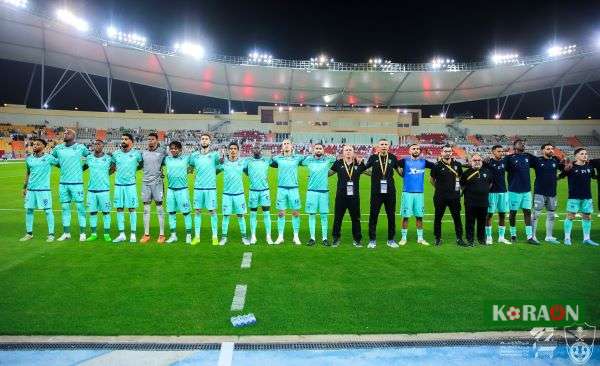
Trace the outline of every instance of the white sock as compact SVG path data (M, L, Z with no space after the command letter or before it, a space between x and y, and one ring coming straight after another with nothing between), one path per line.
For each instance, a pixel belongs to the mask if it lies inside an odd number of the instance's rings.
M150 204L145 203L143 206L143 219L144 231L144 235L149 235L150 223L150 211L151 207Z
M157 205L156 208L158 217L159 227L159 235L164 235L164 217L163 206L161 205Z

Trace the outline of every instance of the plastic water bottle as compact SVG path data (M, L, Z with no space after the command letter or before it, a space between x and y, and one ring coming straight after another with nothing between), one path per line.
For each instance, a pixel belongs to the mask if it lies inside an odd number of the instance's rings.
M244 327L255 324L256 322L256 318L254 314L252 313L248 313L250 314L234 316L230 318L231 324L235 327L237 328Z

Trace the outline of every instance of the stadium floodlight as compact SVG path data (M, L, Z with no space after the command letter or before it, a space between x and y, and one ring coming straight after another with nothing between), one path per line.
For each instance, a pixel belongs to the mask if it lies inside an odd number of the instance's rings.
M106 32L107 36L111 39L123 43L130 44L135 46L144 47L147 41L146 38L136 33L129 33L123 32L119 30L115 27L111 25L111 26L107 27Z
M443 112L438 115L442 118L446 118L446 113Z
M273 60L273 56L271 54L262 52L256 50L248 54L248 61L249 63L258 64L263 64L268 65L272 64Z
M442 69L446 68L447 69L451 69L454 65L454 59L438 57L436 57L431 61L431 65L434 70Z
M548 48L547 52L548 56L552 57L556 57L563 56L571 54L575 52L577 47L575 44L573 44L566 46L554 45L549 48Z
M400 109L396 109L396 113L400 113L402 111Z
M56 13L57 19L61 22L71 26L79 31L83 32L87 32L89 30L89 26L88 22L81 18L75 15L67 9L59 9Z
M187 56L190 56L196 59L202 59L205 54L205 49L199 44L185 41L187 42L177 43L173 46L176 52Z
M282 106L281 105L278 109L279 112L283 112L283 110L284 110Z
M114 112L115 110L116 109L112 106L110 106L109 109L110 112Z
M496 114L495 115L495 119L500 119L501 117L502 116L498 113Z
M230 111L230 115L231 114L235 113L234 109L231 109Z
M322 54L318 56L310 59L310 63L311 67L316 68L327 68L334 64L334 59L329 57L324 54Z
M405 114L409 113L408 112L405 108L402 113Z
M288 112L289 110L290 112L293 110L292 106L289 106L288 108Z
M513 54L511 53L507 54L495 53L491 56L491 60L493 64L497 65L510 64L517 63L519 60L519 55L515 53Z
M371 107L366 107L365 112L369 113L370 111L371 113Z
M19 8L27 8L27 5L28 1L26 0L3 0L3 3Z
M44 109L48 109L49 107L47 103L44 103L42 107Z
M385 70L389 70L393 68L393 63L389 60L384 60L378 57L374 57L376 58L370 58L368 62L369 66L374 69Z
M557 120L559 117L560 116L556 113L553 113L551 117L553 120Z
M316 112L320 112L321 111L321 107L320 106L316 106L315 109Z

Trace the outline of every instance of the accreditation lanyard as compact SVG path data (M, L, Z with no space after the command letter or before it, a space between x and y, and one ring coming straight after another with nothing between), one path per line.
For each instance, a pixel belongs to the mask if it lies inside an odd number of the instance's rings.
M348 165L343 160L343 164L345 169L348 176L347 187L346 185L347 191L346 189L347 196L353 196L354 194L354 188L352 178L355 166L352 163L350 169L348 169Z
M454 169L453 169L451 165L447 165L446 163L442 161L442 164L452 172L455 176L455 191L459 192L460 190L460 184L459 173Z
M387 155L385 160L385 164L382 163L382 157L379 153L379 163L382 174L382 178L380 181L380 193L383 194L387 194L388 190L387 183L386 174L389 162L389 155Z
M479 170L478 170L474 172L468 176L466 180L468 181L476 175L479 176Z

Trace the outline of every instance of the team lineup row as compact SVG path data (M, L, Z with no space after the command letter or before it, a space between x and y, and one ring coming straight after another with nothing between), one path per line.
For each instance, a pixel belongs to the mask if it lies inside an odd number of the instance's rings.
M155 201L159 225L158 242L176 243L176 212L183 213L187 244L200 243L201 211L209 211L212 245L224 245L227 241L230 215L237 215L242 242L247 245L256 243L258 207L262 210L267 244L282 244L286 209L292 211L293 242L299 245L300 211L301 206L298 185L298 166L307 166L309 173L305 209L309 219L310 245L315 245L316 215L320 215L323 245L328 245L329 175L337 175L333 232L333 246L339 245L341 224L346 211L350 213L354 246L361 246L359 186L361 173L371 176L369 227L369 248L376 248L376 227L381 206L385 206L388 222L387 245L393 248L406 244L409 218L415 216L418 244L429 245L423 236L425 170L430 168L430 182L435 186L434 203L435 210L434 231L436 246L441 244L441 221L447 207L451 211L458 245L493 244L491 222L494 214L499 214L498 243L516 242L516 212L523 210L527 242L539 245L535 230L537 219L544 208L548 211L545 242L558 243L552 234L556 204L556 181L562 177L568 177L567 217L564 224L565 244L571 245L570 234L575 214L582 213L584 243L596 246L590 237L592 205L591 182L599 165L598 159L588 161L586 149L576 149L574 161L561 161L554 156L554 147L550 144L542 145L542 155L538 157L525 153L523 141L514 141L515 154L507 155L501 146L493 147L491 159L474 154L465 166L452 158L452 148L446 145L437 164L423 159L418 145L410 145L408 157L400 159L389 153L389 142L383 138L378 144L378 151L366 160L356 156L352 145L344 145L342 159L324 155L323 145L315 144L311 156L294 154L291 140L283 141L281 156L263 157L260 145L253 146L251 157L240 157L238 143L231 142L226 151L212 151L210 135L204 133L200 138L200 150L183 155L181 143L172 140L167 149L160 147L157 134L149 134L147 150L133 149L132 135L122 134L121 148L112 154L103 153L104 142L96 139L91 150L75 141L75 131L68 129L64 133L64 143L55 147L50 154L45 154L46 142L40 139L33 141L33 154L26 159L27 172L24 184L27 232L22 241L33 239L33 211L37 209L45 210L48 227L48 241L54 241L54 221L50 180L52 165L60 169L59 194L61 206L63 232L58 241L70 239L71 203L76 202L81 241L97 241L98 214L103 213L104 241L125 242L125 209L130 213L130 242L136 242L138 197L136 172L142 170L142 190L144 233L141 243L150 241L150 204ZM278 236L274 242L271 237L270 193L267 174L270 167L278 168L276 205ZM396 193L394 171L404 179L400 213L402 217L401 241L395 242ZM218 235L216 175L223 173L221 240ZM247 235L245 215L247 211L242 175L249 177L250 236ZM119 235L113 240L109 237L111 206L116 208ZM167 239L164 234L163 196L165 175L167 179L166 204L170 233ZM464 196L466 243L461 220L461 196ZM193 203L188 191L188 176L194 172ZM89 180L84 204L83 172L89 168ZM505 215L509 212L510 241L505 238ZM110 176L116 173L112 203L110 197ZM534 169L536 177L532 196L529 169ZM92 235L86 237L87 212Z

